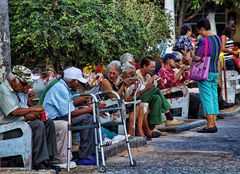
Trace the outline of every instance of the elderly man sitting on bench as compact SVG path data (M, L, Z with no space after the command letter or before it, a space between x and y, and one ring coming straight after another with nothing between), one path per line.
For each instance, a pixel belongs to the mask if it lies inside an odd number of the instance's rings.
M49 120L42 122L39 118L39 114L45 110L42 106L36 106L25 108L21 105L21 101L18 93L23 91L26 85L32 82L31 77L31 71L27 68L23 66L17 66L14 72L16 74L10 73L9 76L3 82L0 86L0 108L2 112L2 115L0 115L0 124L4 124L12 122L21 121L26 121L32 129L33 135L32 140L33 138L33 163L34 169L46 169L53 168L59 171L54 167L49 165L48 160L52 159L57 153L57 147L55 129L53 121ZM17 130L7 132L3 134L3 139L15 138L21 135L21 131Z

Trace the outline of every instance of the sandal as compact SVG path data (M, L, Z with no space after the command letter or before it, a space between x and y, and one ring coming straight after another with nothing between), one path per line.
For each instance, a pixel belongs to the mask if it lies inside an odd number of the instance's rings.
M153 131L151 136L148 136L146 135L147 138L157 138L161 136L161 133L159 132L155 132Z

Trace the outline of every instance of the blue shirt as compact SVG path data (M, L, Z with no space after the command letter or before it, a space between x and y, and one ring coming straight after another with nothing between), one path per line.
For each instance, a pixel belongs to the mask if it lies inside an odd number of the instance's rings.
M51 87L47 93L44 99L43 105L48 115L49 120L50 119L54 119L68 114L68 102L71 98L72 96L72 89L68 87L65 81L61 79L61 80ZM70 110L71 112L76 109L75 108L72 100L71 99L70 105Z

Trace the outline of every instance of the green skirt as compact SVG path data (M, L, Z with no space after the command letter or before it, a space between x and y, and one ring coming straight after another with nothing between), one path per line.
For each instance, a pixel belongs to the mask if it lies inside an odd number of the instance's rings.
M162 93L159 88L158 88L155 87L150 89L145 92L144 93L140 98L142 102L150 103L149 104L149 106L150 112L148 116L149 124L155 124L153 125L161 124L163 119L162 118L162 113L164 113L170 109L170 105L168 101L166 99Z

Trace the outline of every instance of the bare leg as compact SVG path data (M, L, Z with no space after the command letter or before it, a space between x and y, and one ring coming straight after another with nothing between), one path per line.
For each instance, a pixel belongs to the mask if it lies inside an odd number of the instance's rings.
M216 126L216 115L207 115L207 128L211 128Z
M144 113L143 126L144 132L146 136L152 136L152 129L151 131L148 125L148 120L147 115L148 117L147 112L145 115Z
M128 134L131 134L129 135L134 136L133 122L134 116L134 112L132 112L129 114L128 123Z
M144 136L143 127L144 113L144 106L143 104L139 104L136 109L137 111L137 136Z

